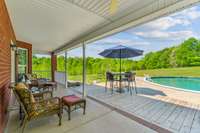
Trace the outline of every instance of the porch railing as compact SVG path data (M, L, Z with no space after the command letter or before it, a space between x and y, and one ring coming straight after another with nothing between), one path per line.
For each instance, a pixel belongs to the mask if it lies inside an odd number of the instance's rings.
M68 84L66 82L66 77L67 79L66 74L65 72L56 71L55 74L55 81L60 84L64 85Z
M33 69L32 73L37 75L38 78L46 78L51 80L51 71L47 70L36 70L38 71L34 70Z

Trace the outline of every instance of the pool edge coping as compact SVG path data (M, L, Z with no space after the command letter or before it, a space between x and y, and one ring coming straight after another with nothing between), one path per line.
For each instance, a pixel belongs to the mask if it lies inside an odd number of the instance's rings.
M144 81L153 85L154 85L167 88L168 89L173 89L178 91L189 92L193 93L200 94L200 91L196 91L188 90L181 88L175 87L164 85L159 84L151 81L147 80L147 77L144 77L144 79L143 77ZM190 78L197 78L195 77L187 77ZM164 77L168 77L166 76L161 76ZM150 77L148 77L148 78L152 78ZM155 75L154 77L156 77ZM159 75L158 77L160 77ZM175 76L175 78L176 78L176 77ZM183 77L182 76L182 78L183 78ZM199 77L198 76L198 78L199 78Z

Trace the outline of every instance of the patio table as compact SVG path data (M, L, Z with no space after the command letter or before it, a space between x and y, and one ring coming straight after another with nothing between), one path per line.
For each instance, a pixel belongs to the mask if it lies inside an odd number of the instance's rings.
M29 87L30 90L32 87L41 88L48 89L48 91L50 87L51 88L53 92L53 89L57 88L57 83L55 82L43 80L35 80L33 81L29 82L31 83L27 83Z
M119 88L118 92L121 93L125 92L122 87L122 82L126 81L124 79L124 78L127 73L125 72L120 72L122 73L118 72L112 72L113 75L115 80L113 80L119 83ZM135 74L134 72L133 74Z

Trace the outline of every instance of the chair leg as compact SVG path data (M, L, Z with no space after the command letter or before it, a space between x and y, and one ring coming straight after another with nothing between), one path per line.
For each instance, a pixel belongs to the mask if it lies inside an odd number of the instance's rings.
M105 92L107 92L107 81L106 79L105 86Z
M85 116L86 108L86 100L84 103L83 113Z
M131 84L129 80L129 86L131 97L132 95L133 86L132 83Z
M22 129L22 133L24 132L25 127L27 120L27 116L25 116L23 120Z
M127 89L129 93L130 90L130 82L128 80L127 85Z
M19 108L20 106L19 111L19 120L22 120L23 119L22 116L23 111L22 113L22 108L20 104Z
M59 126L61 126L62 116L62 111L60 110L58 114L59 120Z
M71 108L72 107L68 106L68 111L67 109L68 115L68 120L71 120L71 115L70 117L71 113Z
M136 82L134 80L134 85L136 95L138 92L137 91Z
M111 87L112 91L111 89L113 95L114 82L111 82Z
M59 126L61 126L62 116L61 112L59 115Z
M25 119L25 115L20 116L23 118L21 118L20 127L22 127L23 126L24 120Z

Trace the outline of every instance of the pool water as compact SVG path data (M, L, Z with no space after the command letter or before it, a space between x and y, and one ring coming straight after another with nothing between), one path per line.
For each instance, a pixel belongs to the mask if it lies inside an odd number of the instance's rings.
M200 92L200 78L186 77L152 77L148 79L147 80L152 82L155 83L162 85L168 86L171 87L175 87L175 88L184 90L189 91L196 91Z

